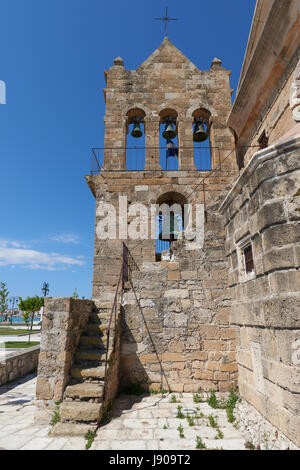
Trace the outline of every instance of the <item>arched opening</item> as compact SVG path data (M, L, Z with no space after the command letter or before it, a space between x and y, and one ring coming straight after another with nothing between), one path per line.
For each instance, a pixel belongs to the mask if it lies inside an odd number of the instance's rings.
M211 170L211 142L210 137L211 119L211 115L209 111L203 108L199 108L192 113L193 121L193 136L194 158L194 162L198 170L207 171Z
M126 146L126 170L143 170L145 166L145 125L144 123L145 113L142 109L138 108L133 108L127 112Z
M174 192L167 192L159 197L157 201L156 222L156 236L155 245L156 261L160 261L162 257L162 252L168 251L171 256L172 250L172 246L181 235L184 230L185 225L184 214L185 216L184 207L187 203L187 199L182 194Z
M178 113L174 109L166 108L159 113L160 119L160 136L159 140L160 152L160 163L162 170L178 170L178 122L177 124Z

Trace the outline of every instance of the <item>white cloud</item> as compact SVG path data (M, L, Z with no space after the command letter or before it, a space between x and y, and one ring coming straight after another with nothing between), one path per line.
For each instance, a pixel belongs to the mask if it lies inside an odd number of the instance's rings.
M35 269L57 270L66 269L69 267L74 265L81 266L86 263L81 258L74 258L70 256L56 253L47 253L29 249L21 248L15 248L19 245L18 242L11 242L4 240L0 240L0 266L13 266L20 265L26 268Z
M49 239L57 242L64 243L78 244L79 242L79 238L77 235L73 234L59 234L57 235L47 237L49 238Z

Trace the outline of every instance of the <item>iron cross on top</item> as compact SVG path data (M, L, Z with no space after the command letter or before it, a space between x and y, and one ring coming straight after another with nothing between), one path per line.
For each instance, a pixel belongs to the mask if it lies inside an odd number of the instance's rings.
M168 8L166 8L165 15L165 17L159 18L155 18L155 20L160 20L165 22L165 36L167 36L167 26L168 22L174 20L179 20L176 18L172 18L168 17Z

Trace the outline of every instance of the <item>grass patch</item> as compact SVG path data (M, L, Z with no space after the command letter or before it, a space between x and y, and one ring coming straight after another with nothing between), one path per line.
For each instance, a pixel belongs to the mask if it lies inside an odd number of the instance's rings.
M29 334L29 333L28 329L23 329L5 328L0 328L0 336L13 335ZM36 333L40 333L40 330L33 330L32 329L31 334Z
M96 431L92 431L90 430L86 433L85 438L87 441L85 448L87 451L90 448L93 442L96 435Z
M8 349L27 348L38 345L41 343L39 342L35 342L31 341L30 344L28 341L24 342L17 342L7 341L9 342L0 343L0 348L7 349ZM3 343L3 347L2 345Z

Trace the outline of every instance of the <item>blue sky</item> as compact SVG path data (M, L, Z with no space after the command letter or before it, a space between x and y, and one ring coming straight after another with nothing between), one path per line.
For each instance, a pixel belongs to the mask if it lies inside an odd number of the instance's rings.
M160 45L164 36L163 24L153 18L163 16L167 3L158 0L135 2L124 0L109 2L96 0L2 0L0 8L0 79L6 83L6 105L0 105L0 196L1 200L0 245L0 281L6 282L10 293L17 296L40 295L43 282L49 281L51 296L71 296L76 286L80 296L91 297L95 201L84 179L90 170L91 147L103 147L104 124L103 119L105 111L102 90L105 86L104 71L112 65L114 57L121 56L127 69L135 69ZM226 68L232 70L231 85L236 90L255 5L255 0L213 0L202 2L173 0L169 5L169 15L180 19L168 25L168 37L199 69L208 70L214 57L220 58Z

